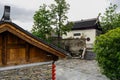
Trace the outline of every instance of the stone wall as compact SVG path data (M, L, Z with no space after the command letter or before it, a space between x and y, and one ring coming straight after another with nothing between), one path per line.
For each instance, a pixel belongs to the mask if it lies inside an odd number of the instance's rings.
M51 80L51 64L45 64L43 65L39 65L27 67L20 68L7 70L0 71L0 80Z
M68 50L74 58L75 57L81 56L82 52L81 50L84 50L82 49L86 47L86 43L84 39L65 39L67 40L63 40L63 44L64 43L66 49L68 46Z
M73 39L75 38L71 38L69 39L61 39L60 42L61 45L60 46L64 49L70 53L73 58L80 58L88 60L91 60L95 59L96 56L92 49L93 45L91 44L87 45L86 43L86 39L84 38L79 38ZM56 38L54 41L53 39L53 44L55 44L56 45L58 41L57 40ZM82 55L83 51L86 47L85 53L86 54Z
M89 60L94 60L96 56L96 55L92 50L90 51L86 51L86 53L84 57L84 59Z
M74 39L72 38L70 39L61 39L60 42L60 46L67 51L71 53L72 56L77 56L77 57L81 55L82 53L81 49L82 51L86 46L86 39L84 38L78 38ZM57 40L55 40L54 39L53 44L57 44Z

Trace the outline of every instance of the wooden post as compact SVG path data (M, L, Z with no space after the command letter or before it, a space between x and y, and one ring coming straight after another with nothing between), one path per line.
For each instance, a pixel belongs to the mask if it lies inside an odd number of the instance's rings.
M26 42L25 53L26 62L29 62L30 58L30 45L27 43Z
M52 80L56 80L56 68L55 61L53 61L52 66Z
M8 41L7 37L7 33L3 33L2 38L2 64L5 65L7 64L7 41Z

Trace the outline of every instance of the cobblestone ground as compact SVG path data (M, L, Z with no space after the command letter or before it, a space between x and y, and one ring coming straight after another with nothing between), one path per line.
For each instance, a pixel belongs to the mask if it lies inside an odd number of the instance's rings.
M94 60L87 60L73 59L68 59L66 60L60 60L56 63L57 67L57 72L56 70L57 76L57 80L109 80L109 79L105 77L105 76L100 73L99 68L97 65L97 62Z
M23 68L10 70L4 71L0 71L0 80L51 80L51 64L49 65L45 65L35 66Z

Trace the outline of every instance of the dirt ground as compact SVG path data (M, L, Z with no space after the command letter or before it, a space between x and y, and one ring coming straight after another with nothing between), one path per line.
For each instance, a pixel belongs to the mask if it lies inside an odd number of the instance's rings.
M101 74L98 66L96 61L94 60L87 60L73 59L68 59L64 60L60 60L55 64L57 65L56 70L57 70L56 73L56 77L57 79L55 80L109 80L107 77Z

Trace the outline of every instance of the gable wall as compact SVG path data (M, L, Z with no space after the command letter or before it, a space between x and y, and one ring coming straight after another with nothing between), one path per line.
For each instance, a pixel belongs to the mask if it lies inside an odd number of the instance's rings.
M54 55L53 57L56 56L55 60L59 59L57 58L59 57L60 58L64 58L68 55L65 54L69 54L68 53L58 48L56 48L56 47L49 44L48 44L40 39L36 38L30 33L21 28L15 24L13 23L4 23L6 24L1 24L0 27L0 33L2 33L6 31L8 31L13 34L18 36L18 37L31 44L45 51Z
M28 63L37 62L42 62L53 60L53 56L52 58L53 54L51 57L51 54L39 48L37 48L37 47L30 44L16 36L8 32L4 32L0 34L0 65L15 65Z

